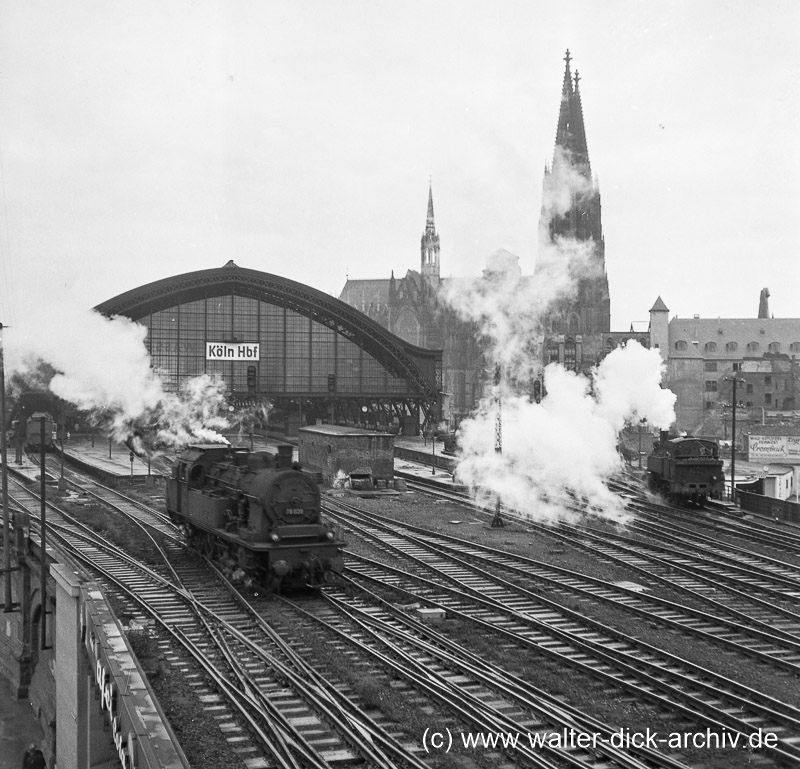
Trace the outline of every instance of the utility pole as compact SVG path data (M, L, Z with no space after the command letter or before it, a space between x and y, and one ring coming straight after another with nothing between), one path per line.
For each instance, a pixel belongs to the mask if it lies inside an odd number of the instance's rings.
M496 407L495 436L495 453L499 455L502 453L502 425L501 402L501 367L498 362L495 367L494 380L494 392ZM500 528L504 526L504 522L501 515L501 499L499 494L497 494L496 505L494 517L491 523L491 528Z
M12 612L11 561L11 545L10 516L8 500L8 478L7 469L8 461L6 423L5 382L3 343L2 336L3 324L0 322L0 426L1 430L0 441L0 453L2 461L2 496L3 518L3 540L4 612Z
M736 377L734 373L729 379L732 383L732 415L731 438L731 501L736 503L735 486L735 470L736 448L736 421L737 399L736 395L737 391L737 383L745 384L745 381Z
M42 416L40 420L40 498L41 502L40 515L40 600L41 610L40 633L40 651L48 648L46 643L47 635L47 568L46 537L46 448L45 440L46 430L46 417Z
M638 469L641 470L642 468L642 426L645 420L640 418L638 425Z

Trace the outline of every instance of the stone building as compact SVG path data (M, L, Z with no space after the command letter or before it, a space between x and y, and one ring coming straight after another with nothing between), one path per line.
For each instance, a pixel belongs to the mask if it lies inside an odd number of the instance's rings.
M482 394L483 366L476 327L461 319L440 297L448 282L455 279L442 278L440 270L440 241L435 225L432 185L429 189L425 229L421 237L419 270L409 269L403 278L395 278L394 271L388 279L347 279L339 299L364 313L402 339L416 346L442 351L442 376L443 390L442 411L437 420L452 428L473 409Z
M669 318L669 310L660 297L651 310L651 338L653 347L658 348L666 365L665 385L676 394L677 429L692 434L712 435L729 441L732 424L734 397L734 376L736 380L737 443L741 444L743 437L758 424L796 421L800 407L800 319L771 318L765 305L769 293L765 289L761 293L758 317L733 319L711 318Z

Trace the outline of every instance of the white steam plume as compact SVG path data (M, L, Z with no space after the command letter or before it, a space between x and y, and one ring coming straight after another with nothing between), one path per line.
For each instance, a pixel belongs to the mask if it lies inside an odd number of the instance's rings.
M483 502L498 499L539 519L550 519L567 514L562 503L568 493L585 498L598 511L618 520L625 516L617 497L608 491L605 481L620 467L616 438L627 420L644 419L665 429L674 421L674 394L661 389L662 361L659 353L632 342L608 355L593 374L593 394L590 381L553 363L544 370L547 396L540 405L530 401L531 379L542 372L543 319L551 311L574 300L582 283L600 275L603 262L595 256L596 242L551 234L551 221L564 216L595 190L591 180L574 164L569 154L557 147L552 171L545 178L540 231L540 245L534 277L523 277L516 257L502 250L490 258L492 263L481 280L446 283L442 298L463 318L478 325L491 373L498 364L502 372L502 453L495 453L496 404L492 395L485 398L473 416L461 423L458 434L459 462L456 477L471 487Z
M122 442L136 434L147 434L149 446L175 448L194 440L214 441L225 440L216 432L228 425L217 413L224 404L224 382L204 375L186 383L180 393L170 392L157 372L153 370L145 344L147 328L121 317L109 319L92 310L79 308L65 303L37 303L36 313L24 318L3 333L7 368L24 379L28 375L34 375L42 360L57 370L48 386L54 394L84 410L95 413L98 420L113 438Z
M479 501L489 505L498 497L506 504L533 518L545 520L569 516L564 505L567 493L585 499L596 511L619 521L626 517L619 498L608 490L605 481L622 466L617 447L618 433L627 420L645 418L652 424L666 429L673 420L674 394L659 387L662 363L659 354L632 341L624 347L612 351L597 368L594 378L595 397L590 394L589 380L552 363L545 370L546 398L539 404L530 402L527 396L514 393L505 388L502 397L502 454L494 451L496 409L492 398L485 399L475 415L462 423L459 429L459 463L455 477L473 489Z

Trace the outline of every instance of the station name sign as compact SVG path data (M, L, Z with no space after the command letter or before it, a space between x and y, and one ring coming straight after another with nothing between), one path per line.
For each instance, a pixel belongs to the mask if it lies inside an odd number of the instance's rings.
M258 361L259 357L259 343L254 343L206 342L206 360L233 361Z

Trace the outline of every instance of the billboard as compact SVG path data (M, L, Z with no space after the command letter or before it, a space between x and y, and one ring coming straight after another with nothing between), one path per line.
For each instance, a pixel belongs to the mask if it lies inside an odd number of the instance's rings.
M773 461L787 461L800 462L800 436L780 436L754 435L750 434L748 438L749 442L748 449L748 461L764 460Z
M206 342L206 360L229 361L258 361L259 357L259 343Z

